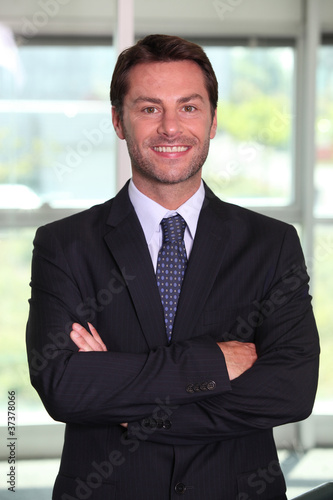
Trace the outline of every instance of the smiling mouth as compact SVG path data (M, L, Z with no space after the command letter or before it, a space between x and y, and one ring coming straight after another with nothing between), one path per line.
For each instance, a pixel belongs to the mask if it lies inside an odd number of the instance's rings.
M190 149L190 146L156 146L158 147L153 147L153 150L157 152L164 153L171 153L184 152Z

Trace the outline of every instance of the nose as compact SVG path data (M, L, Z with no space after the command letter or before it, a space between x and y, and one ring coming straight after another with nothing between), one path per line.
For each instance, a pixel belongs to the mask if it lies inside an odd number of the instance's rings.
M158 133L166 137L171 138L176 137L183 132L183 128L180 119L176 110L165 110L162 115L158 128Z

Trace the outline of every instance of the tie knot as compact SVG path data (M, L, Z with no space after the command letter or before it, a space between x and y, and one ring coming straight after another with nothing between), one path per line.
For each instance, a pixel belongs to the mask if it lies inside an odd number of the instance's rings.
M182 217L178 213L177 215L170 217L162 219L161 223L163 234L163 242L170 242L181 241L183 240L186 223Z

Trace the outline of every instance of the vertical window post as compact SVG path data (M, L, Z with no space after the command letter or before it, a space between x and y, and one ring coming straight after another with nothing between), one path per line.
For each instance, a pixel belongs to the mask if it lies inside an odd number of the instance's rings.
M307 259L312 259L313 255L313 234L314 230L313 217L314 193L314 176L315 154L315 129L316 107L316 86L317 52L319 44L319 23L318 2L315 0L305 0L305 35L304 68L303 78L304 84L303 93L303 107L304 119L302 131L303 137L302 158L302 162L303 167L300 179L303 179L302 186L302 208L304 231L304 249Z
M116 25L116 49L118 54L126 48L134 44L134 0L117 0ZM121 188L131 175L130 170L130 162L125 141L117 140L117 146L116 153L117 157L116 166L117 191Z

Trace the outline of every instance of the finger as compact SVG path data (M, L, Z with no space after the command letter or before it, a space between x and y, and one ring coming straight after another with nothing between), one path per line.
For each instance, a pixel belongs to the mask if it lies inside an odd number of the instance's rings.
M79 351L82 352L92 351L94 349L93 348L90 343L90 338L92 338L90 334L86 329L79 324L75 322L72 326L73 330L71 331L70 336L74 343L79 347Z
M84 340L83 336L78 333L77 331L73 330L70 333L70 337L71 339L79 349L79 352L86 352L91 351L93 350L91 346Z
M92 324L88 322L88 323L91 333L96 341L101 345L103 351L107 351L107 349L105 345L100 336L95 328Z
M100 343L82 326L75 322L72 326L73 329L70 335L71 338L78 347L82 350L86 352L91 351L100 351L104 350Z

